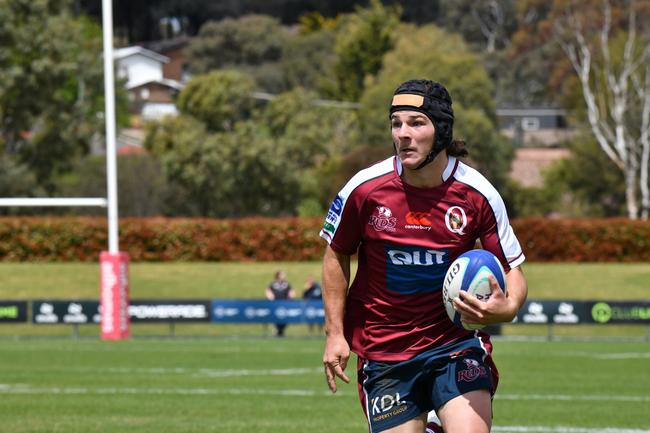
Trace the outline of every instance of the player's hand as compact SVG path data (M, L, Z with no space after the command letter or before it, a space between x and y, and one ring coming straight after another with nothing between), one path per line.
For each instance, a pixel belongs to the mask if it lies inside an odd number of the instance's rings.
M350 355L350 349L348 343L342 335L338 335L336 336L328 336L326 339L326 343L323 358L323 362L327 384L330 390L334 393L337 391L336 376L348 384L351 381L344 371L346 368Z
M454 308L461 314L461 321L470 324L478 324L487 325L512 321L517 311L517 305L506 296L496 280L493 276L489 276L491 292L489 299L486 301L479 300L472 294L462 291L460 292L458 297L453 300Z

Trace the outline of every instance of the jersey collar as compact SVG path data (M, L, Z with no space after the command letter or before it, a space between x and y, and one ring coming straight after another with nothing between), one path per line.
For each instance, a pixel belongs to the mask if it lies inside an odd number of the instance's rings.
M442 175L442 179L445 183L454 173L456 169L458 161L456 157L452 156L448 156L448 162L446 167ZM401 177L403 171L403 167L401 161L398 156L394 156L394 164L397 175Z

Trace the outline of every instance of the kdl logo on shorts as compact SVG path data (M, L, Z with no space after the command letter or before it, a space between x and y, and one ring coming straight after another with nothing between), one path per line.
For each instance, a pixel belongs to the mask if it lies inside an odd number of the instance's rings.
M401 400L399 392L394 395L387 394L379 397L372 398L371 404L372 410L372 416L384 413L390 411L395 407L401 406L405 404L405 402Z

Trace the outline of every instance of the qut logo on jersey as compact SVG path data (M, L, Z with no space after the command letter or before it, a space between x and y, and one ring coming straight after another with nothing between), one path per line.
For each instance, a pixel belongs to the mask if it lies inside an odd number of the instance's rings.
M417 250L413 251L389 250L388 255L391 261L395 265L408 265L431 266L435 264L443 264L444 260L445 252L430 249L428 250Z
M386 245L385 249L386 271L386 288L390 291L405 295L420 293L428 293L441 290L448 265L448 251L405 245Z

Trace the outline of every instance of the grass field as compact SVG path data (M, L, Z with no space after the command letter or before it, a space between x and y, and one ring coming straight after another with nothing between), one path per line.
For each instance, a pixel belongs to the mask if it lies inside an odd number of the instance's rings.
M329 394L322 376L320 362L322 343L321 339L296 339L213 338L209 339L144 339L116 342L58 339L0 340L0 431L15 433L185 433L313 433L328 432L347 433L367 431L354 384L342 385L336 395ZM494 432L555 433L650 433L650 418L647 413L650 402L650 345L643 343L602 342L543 342L496 340L494 357L501 371L501 380L494 406Z
M261 298L264 294L264 289L272 279L274 272L279 269L285 270L289 280L299 293L308 275L312 275L320 279L321 262L261 262L241 263L171 262L153 263L139 262L130 264L130 285L132 297L145 298L210 298L214 297L237 298ZM647 299L650 295L650 263L525 263L523 267L530 289L530 297L539 298L588 299L595 298L616 300L631 299ZM5 299L46 298L97 298L99 290L99 263L37 263L0 263L0 297Z

